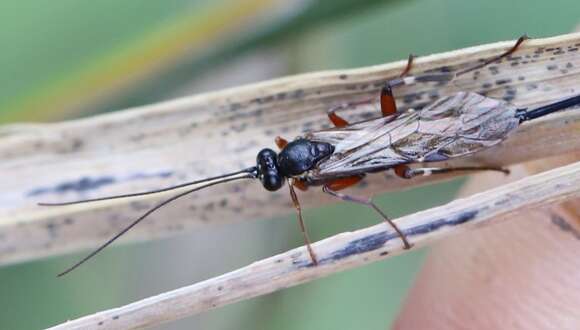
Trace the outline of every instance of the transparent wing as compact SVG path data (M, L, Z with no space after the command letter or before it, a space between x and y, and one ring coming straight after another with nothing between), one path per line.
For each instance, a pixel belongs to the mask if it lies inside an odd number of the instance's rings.
M335 146L335 151L329 158L320 162L315 169L306 175L315 180L338 176L344 176L375 171L406 163L441 161L474 153L497 144L503 140L517 127L519 122L515 115L516 107L504 101L485 97L476 93L468 92L460 92L454 95L443 98L420 111L412 111L393 116L361 122L342 128L337 128L308 133L306 138L316 141L331 143Z

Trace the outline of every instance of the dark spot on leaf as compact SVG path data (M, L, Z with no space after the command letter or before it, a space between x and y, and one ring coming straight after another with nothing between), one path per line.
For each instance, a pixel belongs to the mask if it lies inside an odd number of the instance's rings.
M580 240L580 231L579 231L567 222L565 219L560 216L556 214L551 214L551 219L552 223L558 227L563 231L572 235L577 239Z
M445 73L451 72L452 70L453 69L449 66L443 66L439 68L439 71Z
M57 232L58 225L56 223L52 222L49 222L45 224L45 226L48 232L50 237L53 238L56 236Z
M499 79L494 82L498 85L502 85L512 82L512 79Z
M351 241L346 246L331 253L329 257L319 260L320 264L331 262L351 256L373 251L383 247L386 242L392 239L401 239L397 233L384 231ZM472 220L476 217L479 212L478 210L473 210L454 215L448 218L437 219L426 224L417 226L404 230L404 234L407 236L419 235L429 233L445 226L454 226L463 224ZM314 266L310 261L298 260L297 257L293 257L293 264L299 267L310 267ZM389 252L384 251L379 255L384 255Z
M458 214L451 218L435 220L427 224L422 225L411 228L404 233L409 236L414 235L423 234L431 232L444 226L453 226L462 224L474 219L478 213L477 209L472 211L470 211Z
M370 251L375 250L383 246L388 239L388 235L386 231L385 231L352 241L345 247L339 250L333 252L329 258L333 260L342 259L352 255L364 253Z
M231 103L229 106L231 111L234 112L235 112L242 108L242 105L241 104L236 102L237 103Z
M299 90L294 91L291 96L294 98L301 98L303 97L305 93L303 89L299 89Z
M499 70L497 66L488 66L488 70L490 71L492 75L497 75L499 72Z
M113 177L107 176L104 176L95 178L88 177L84 177L74 181L65 181L54 186L50 187L45 187L37 188L28 192L27 195L29 197L52 193L58 194L62 194L72 192L76 192L78 193L85 192L103 187L104 186L112 184L116 181Z

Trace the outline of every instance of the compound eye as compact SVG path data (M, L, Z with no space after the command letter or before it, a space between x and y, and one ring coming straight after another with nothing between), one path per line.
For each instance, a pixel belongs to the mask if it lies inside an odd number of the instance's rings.
M273 150L269 149L263 149L258 153L257 160L257 165L260 179L265 189L270 191L274 191L280 189L284 182L284 178L279 172L276 161L277 155Z
M275 191L281 188L284 182L282 177L276 172L267 172L262 176L261 181L265 189L269 191Z

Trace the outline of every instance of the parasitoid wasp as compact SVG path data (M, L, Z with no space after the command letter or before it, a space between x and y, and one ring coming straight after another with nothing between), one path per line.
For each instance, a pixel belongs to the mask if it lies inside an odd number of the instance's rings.
M407 179L415 177L459 171L498 171L508 174L508 170L500 167L486 166L477 166L446 168L430 167L411 168L407 165L443 161L473 154L496 145L504 140L522 123L580 104L580 95L575 96L529 110L519 108L505 101L491 98L472 92L461 92L441 98L420 110L399 112L391 88L422 82L448 82L461 75L478 69L512 54L527 37L522 35L513 47L502 54L472 67L455 73L437 73L412 76L408 74L412 68L413 56L409 57L406 68L398 78L386 82L380 93L380 105L382 117L350 124L335 112L346 106L333 107L328 112L328 117L334 128L308 132L290 142L280 137L276 138L275 142L279 149L278 153L268 148L262 149L257 155L256 165L236 172L189 182L157 190L60 203L38 203L45 206L59 206L154 194L196 185L157 204L87 256L58 275L62 276L72 271L108 246L152 213L175 200L202 189L230 181L246 179L259 179L267 191L278 191L287 181L290 194L309 255L314 265L318 265L304 222L299 201L295 189L305 190L313 186L322 186L322 191L339 199L365 205L371 208L390 226L398 233L406 249L413 247L397 225L369 198L348 195L338 191L359 183L367 174L393 169L397 176Z

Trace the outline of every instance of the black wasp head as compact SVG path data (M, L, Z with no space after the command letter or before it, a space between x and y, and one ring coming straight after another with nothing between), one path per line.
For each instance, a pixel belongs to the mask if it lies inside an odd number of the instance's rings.
M331 155L334 150L333 146L330 143L316 142L301 138L291 141L278 155L278 167L281 173L285 176L292 176L299 175L311 169L321 160Z
M284 177L280 173L277 163L277 156L276 152L267 148L260 151L257 156L257 160L258 176L264 187L266 189L270 191L275 191L281 188L284 182Z

